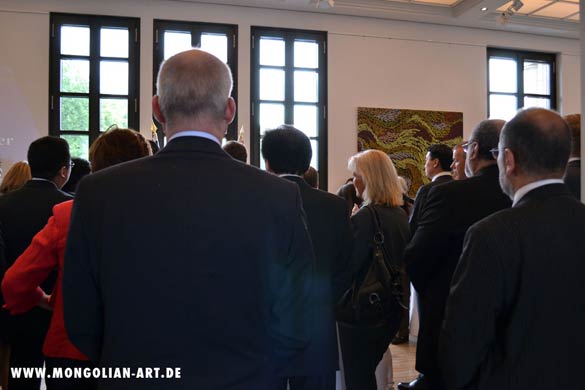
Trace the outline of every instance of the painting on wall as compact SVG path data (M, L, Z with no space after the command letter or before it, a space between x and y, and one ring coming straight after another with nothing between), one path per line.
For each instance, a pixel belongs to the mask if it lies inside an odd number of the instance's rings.
M405 178L409 186L408 195L414 198L420 186L429 182L424 173L425 158L428 146L435 143L444 143L451 147L462 142L463 130L463 113L459 112L431 111L358 107L358 151L370 149L377 149L383 151L389 155L397 169L399 175Z

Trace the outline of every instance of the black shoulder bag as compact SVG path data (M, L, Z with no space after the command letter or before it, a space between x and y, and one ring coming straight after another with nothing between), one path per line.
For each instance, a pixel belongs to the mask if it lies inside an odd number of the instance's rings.
M373 206L368 205L367 209L371 212L374 230L372 260L369 264L365 276L361 282L355 279L352 285L344 294L336 306L336 316L338 321L349 324L369 326L373 326L385 323L390 323L398 325L406 309L402 303L403 289L402 291L401 269L394 259L389 255L385 247L385 241L381 221L377 212Z

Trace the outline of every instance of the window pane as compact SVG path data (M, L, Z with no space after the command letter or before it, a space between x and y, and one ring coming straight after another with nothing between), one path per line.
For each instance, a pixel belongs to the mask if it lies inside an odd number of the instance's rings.
M89 56L90 50L90 31L89 27L65 26L61 26L61 54Z
M89 155L88 151L89 147L89 139L87 135L61 135L61 138L65 139L68 142L70 150L70 154L72 158L79 157L84 159L89 160Z
M297 67L314 68L318 68L319 62L318 54L319 48L318 44L316 42L298 41L294 41L294 66Z
M312 157L311 161L310 166L314 167L317 171L319 171L318 162L318 141L316 140L311 140L312 152Z
M285 96L285 73L283 70L271 69L260 69L260 100L272 100L283 101Z
M65 97L61 97L60 102L60 130L74 130L87 131L89 128L89 98Z
M490 112L489 119L498 119L509 120L514 116L517 111L517 96L502 95L490 94Z
M89 93L89 61L85 60L60 60L61 67L61 71L60 92L66 92Z
M277 38L260 38L260 65L281 66L285 66L285 43L283 39Z
M207 52L212 54L221 60L225 63L227 63L228 44L228 40L226 35L220 34L205 34L205 33L201 35L201 49Z
M524 108L535 107L545 108L550 109L550 99L546 98L525 97L524 100Z
M550 94L550 65L547 63L524 61L524 93L529 94L541 94L546 95Z
M294 100L298 102L318 102L318 72L300 71L294 71Z
M283 104L261 103L259 112L260 118L260 131L262 135L266 130L273 129L279 126L284 123L284 114L285 112Z
M100 61L100 94L128 95L128 63L119 61Z
M104 131L114 124L121 128L128 128L128 99L100 99L100 131Z
M294 126L303 132L310 137L317 137L317 106L299 105L294 105Z
M101 28L100 45L100 55L103 57L113 57L128 58L129 52L129 34L128 29L116 28Z
M180 52L192 49L191 36L190 32L172 32L166 31L164 34L164 58L165 60L174 55Z
M517 68L516 61L512 59L496 58L489 58L489 86L490 92L506 92L513 93L517 92Z

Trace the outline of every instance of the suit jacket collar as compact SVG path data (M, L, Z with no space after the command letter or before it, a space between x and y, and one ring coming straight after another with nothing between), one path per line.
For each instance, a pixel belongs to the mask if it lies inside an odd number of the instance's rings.
M449 181L453 180L452 176L447 175L443 175L436 178L435 181L437 183L449 182Z
M288 174L284 174L286 175L282 175L281 178L297 183L299 186L304 187L313 188L308 185L308 183L301 177L296 175Z
M184 137L178 137L173 139L162 149L154 157L161 155L165 155L174 153L189 152L197 152L213 154L230 158L221 148L218 144L211 140L205 138L193 136L186 136Z
M518 207L530 202L535 201L541 200L553 197L563 196L572 197L566 185L561 183L557 184L551 184L542 186L530 191L523 196L514 207Z
M26 182L22 188L38 188L53 189L58 190L60 191L55 183L49 180L32 180L32 179L27 182Z
M477 172L474 176L474 177L485 176L493 176L498 177L499 173L499 170L497 164L493 164L483 168Z

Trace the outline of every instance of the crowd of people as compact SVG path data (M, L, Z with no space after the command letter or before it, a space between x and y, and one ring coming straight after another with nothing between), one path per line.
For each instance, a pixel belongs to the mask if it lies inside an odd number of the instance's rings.
M417 378L397 385L399 390L528 389L579 388L583 346L585 284L580 281L585 265L585 206L580 201L580 115L563 118L553 111L537 108L522 109L511 121L484 120L473 129L467 142L454 147L434 143L427 150L424 168L428 181L412 200L390 157L382 151L366 149L347 161L352 177L335 195L318 189L318 173L310 167L312 153L310 139L297 128L286 124L264 132L261 149L266 172L246 164L247 150L239 142L220 143L236 112L229 67L212 55L196 49L173 55L161 65L151 108L169 143L157 153L137 131L114 128L103 133L90 147L89 162L71 157L66 140L47 136L31 143L26 162L17 163L6 174L0 188L0 263L3 309L0 313L0 350L11 352L1 384L11 390L40 389L41 375L24 379L14 368L47 367L46 389L158 389L335 390L337 370L341 370L346 390L377 390L376 368L389 353L388 344L408 341L408 294L413 283L420 320L416 352ZM369 305L379 311L365 315L358 299L349 318L339 303L367 288ZM118 369L157 371L156 376L121 378L111 373ZM62 368L93 373L64 378L49 377ZM550 337L562 315L567 329ZM374 274L376 260L389 274ZM162 201L161 207L150 208L153 198Z

